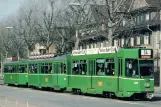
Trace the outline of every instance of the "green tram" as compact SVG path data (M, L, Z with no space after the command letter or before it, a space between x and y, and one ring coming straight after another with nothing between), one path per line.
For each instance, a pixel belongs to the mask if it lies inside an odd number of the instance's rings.
M43 59L27 60L23 62L22 61L10 62L4 64L4 82L7 84L19 84L22 80L24 84L31 86L40 87L38 88L47 87L52 88L56 90L60 90L64 89L69 92L78 93L101 94L108 97L114 97L112 96L121 97L138 97L143 98L143 96L146 98L151 99L153 98L154 88L154 83L153 70L154 66L153 57L153 50L144 48L125 48L109 47L100 48L79 50L74 50L71 55L65 55L47 59ZM23 65L25 68L23 75L22 75L18 69L20 65ZM10 66L15 67L14 72L9 71ZM19 75L17 77L24 76L15 82L16 78L14 75Z
M27 85L28 83L28 76L27 67L28 65L26 61L17 61L13 62L8 62L4 64L4 83L7 84L22 85Z

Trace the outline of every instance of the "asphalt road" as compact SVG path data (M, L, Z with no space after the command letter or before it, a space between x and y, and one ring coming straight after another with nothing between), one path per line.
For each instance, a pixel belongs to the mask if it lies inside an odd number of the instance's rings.
M115 99L104 98L91 96L77 95L73 95L69 93L64 93L48 91L38 90L30 88L21 88L10 86L6 86L2 84L0 86L0 99L3 97L7 97L7 98L25 102L29 102L31 104L41 105L43 107L137 107L160 107L161 105L161 94L157 93L154 95L154 99L151 101L127 101L123 100Z

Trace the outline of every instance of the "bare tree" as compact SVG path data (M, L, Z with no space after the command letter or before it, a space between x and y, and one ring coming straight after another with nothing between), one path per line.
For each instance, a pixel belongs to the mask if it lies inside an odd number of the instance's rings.
M11 39L10 40L10 35L11 33L9 29L7 32L6 27L6 25L4 24L2 25L1 23L1 30L0 28L1 35L2 49L3 50L5 51L5 55L7 59L9 51L11 51L13 43ZM10 54L12 54L11 52Z
M16 51L18 59L20 58L20 49L22 49L25 45L25 41L22 29L21 30L18 22L17 24L14 20L13 23L13 28L10 35L9 34L9 38L12 40L12 45L13 43L12 48L13 46Z
M89 10L90 6L89 6L91 2L90 0L86 0L80 1L82 0L76 0L76 2L77 2L81 5L74 6L76 5L71 5L69 2L69 6L72 11L68 10L70 11L66 13L68 13L67 16L70 16L70 20L68 20L68 24L73 26L75 29L75 33L76 31L75 36L76 34L75 38L76 42L75 40L75 49L79 49L78 48L80 41L80 39L82 35L81 34L81 30L85 28L83 27L88 23L92 22L91 18L92 16L90 8Z
M128 27L132 27L135 26L133 22L134 22L134 17L129 13L129 9L134 0L105 0L105 5L104 3L105 7L104 10L106 10L106 12L107 16L106 16L103 14L100 13L102 12L96 9L97 13L98 13L104 18L105 22L104 25L105 23L106 28L105 32L106 32L108 40L108 45L111 46L112 44L113 39L117 37L118 35L119 37L119 33L116 34L116 32L118 29L118 28L122 27L123 20L126 18L126 23L127 21L126 25L131 25ZM133 31L132 30L128 30L128 31L127 35L131 36ZM125 41L124 45L127 45L128 44L128 40L126 41ZM116 4L114 7L113 3L116 2ZM93 1L96 5L96 1L94 0Z
M37 41L35 40L37 39L36 36L34 29L36 22L35 14L34 13L34 9L30 8L31 9L25 10L21 9L20 11L20 15L18 17L16 23L17 21L17 28L19 31L19 35L20 33L23 37L23 39L27 47L28 51L28 57L30 53L32 50L33 50L35 45Z
M40 44L41 44L46 47L47 54L48 52L49 54L49 50L50 46L54 43L54 40L56 40L57 36L55 35L56 33L54 29L56 28L56 20L59 13L59 10L56 10L55 5L56 7L54 0L48 0L47 3L47 8L46 8L42 10L41 11L41 17L43 17L39 19L39 22L38 20L35 28L35 30Z

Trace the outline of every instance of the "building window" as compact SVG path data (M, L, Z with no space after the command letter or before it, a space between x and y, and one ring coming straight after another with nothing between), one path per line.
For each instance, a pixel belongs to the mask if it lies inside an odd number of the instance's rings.
M101 42L101 47L103 47L103 42Z
M151 12L150 17L152 19L156 16L156 12Z
M82 45L80 45L80 49L82 49Z
M46 54L46 49L39 49L39 52L42 54Z
M91 48L91 43L88 44L89 48L90 50Z
M137 45L140 45L140 36L137 36Z
M137 23L140 23L140 16L137 16Z
M147 32L145 34L144 41L145 39L145 44L150 44L150 34L151 33Z
M146 21L150 20L150 14L148 12L146 15Z
M147 14L143 13L143 23L146 19L146 15Z
M144 44L144 35L141 35L140 38L140 44Z
M115 38L114 42L114 46L117 46L118 44L118 42Z
M100 48L101 44L102 43L98 42L97 41L96 48Z
M125 45L124 44L124 38L121 38L121 46Z
M103 47L106 47L106 41L103 41Z
M96 48L96 43L91 44L93 45L93 48Z
M93 48L93 43L90 44L91 48Z
M134 46L134 38L133 36L130 40L130 41L131 44L129 45Z
M141 14L140 17L140 22L143 22L143 14Z
M124 20L123 18L123 26L125 26L126 22L125 18Z
M89 45L87 43L86 45L87 49L89 49Z
M134 36L134 46L138 45L137 44L137 36Z

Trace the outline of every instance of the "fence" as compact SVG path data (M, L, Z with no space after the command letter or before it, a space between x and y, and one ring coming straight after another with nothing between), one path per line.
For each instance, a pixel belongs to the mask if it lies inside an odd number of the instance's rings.
M16 100L10 99L6 97L0 97L0 107L44 107L42 106L30 104L29 102L24 102Z

